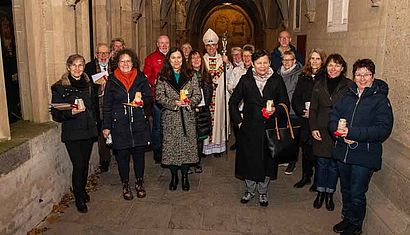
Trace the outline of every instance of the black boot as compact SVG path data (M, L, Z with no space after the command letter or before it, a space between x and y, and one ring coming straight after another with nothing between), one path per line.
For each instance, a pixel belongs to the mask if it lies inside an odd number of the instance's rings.
M75 202L75 206L76 204L77 210L81 213L86 213L88 212L88 208L84 200L80 199L76 199Z
M317 191L316 186L316 185L313 181L313 183L309 189L310 192L316 192Z
M301 188L305 186L306 185L311 183L311 179L309 177L303 176L303 177L300 181L295 184L294 185L295 188Z
M188 174L182 174L182 188L184 191L188 191L190 190L190 186L188 178Z
M326 207L327 210L329 211L333 211L335 206L334 204L333 197L333 193L326 193L325 201Z
M318 209L321 208L325 199L325 194L327 193L323 192L318 192L316 199L315 199L313 204L314 208Z
M173 191L177 189L178 181L179 181L177 172L173 173L175 172L171 172L171 180L169 186L169 190Z

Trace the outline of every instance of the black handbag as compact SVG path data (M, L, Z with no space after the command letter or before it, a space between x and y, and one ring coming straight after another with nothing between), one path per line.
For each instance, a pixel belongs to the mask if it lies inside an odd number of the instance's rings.
M287 119L287 127L283 128L278 128L278 121L275 117L275 129L265 129L266 135L267 146L269 154L273 159L278 160L279 163L287 162L296 161L299 151L299 143L301 126L292 126L287 106L285 104L279 103L284 109L286 113Z

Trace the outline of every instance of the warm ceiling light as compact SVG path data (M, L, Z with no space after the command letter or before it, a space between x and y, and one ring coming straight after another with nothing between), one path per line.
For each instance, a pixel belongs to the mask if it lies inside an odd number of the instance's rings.
M230 2L226 3L223 3L223 5L227 6L232 5L232 3L228 3Z

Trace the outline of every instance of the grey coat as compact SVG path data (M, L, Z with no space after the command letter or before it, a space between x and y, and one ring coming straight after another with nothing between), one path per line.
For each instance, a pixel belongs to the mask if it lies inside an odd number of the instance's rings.
M157 80L156 89L156 101L163 106L162 113L163 139L163 149L162 164L167 165L178 165L198 162L197 149L197 145L196 122L194 109L201 100L201 93L197 78L185 78L181 76L179 81L177 84L174 76L166 80L159 79ZM175 101L179 99L180 89L188 90L187 96L190 100L189 106L182 108L176 106Z

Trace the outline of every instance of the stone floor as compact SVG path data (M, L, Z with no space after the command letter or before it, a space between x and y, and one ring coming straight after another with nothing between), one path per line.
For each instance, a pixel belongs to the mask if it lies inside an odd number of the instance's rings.
M182 191L179 184L177 191L169 192L168 187L170 175L168 170L154 164L150 152L146 157L145 179L146 183L147 197L142 199L135 198L129 202L122 199L121 186L115 164L109 172L101 174L97 191L90 193L91 200L88 214L77 213L74 203L54 220L46 222L47 230L45 234L167 234L207 234L212 235L249 234L333 234L332 226L340 220L340 202L336 202L336 208L335 212L329 212L325 208L313 209L312 204L316 193L309 192L307 187L300 189L293 188L293 184L300 179L301 171L301 166L297 165L297 171L291 176L283 175L284 167L280 168L278 180L271 182L269 190L269 207L265 208L260 207L256 198L244 205L239 202L244 189L243 182L234 177L234 151L230 151L228 156L217 159L210 157L203 159L204 172L200 174L194 174L190 176L191 190L187 192Z

